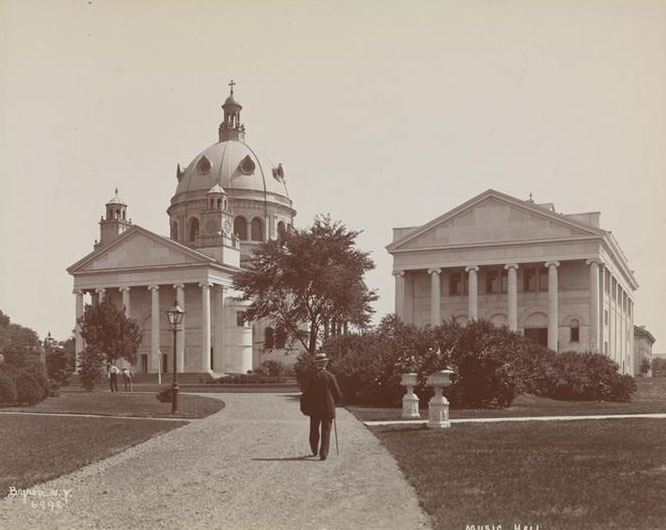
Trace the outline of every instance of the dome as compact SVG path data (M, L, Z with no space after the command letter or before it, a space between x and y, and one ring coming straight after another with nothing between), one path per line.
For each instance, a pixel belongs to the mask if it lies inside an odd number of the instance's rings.
M115 195L107 202L107 205L116 205L114 204L126 206L126 203L119 197L118 193L118 189L116 187L115 191Z
M251 148L246 143L235 140L229 140L211 145L194 158L181 174L175 195L186 194L190 192L207 192L217 184L233 195L238 195L233 192L259 192L263 195L272 194L289 199L288 193L282 171L282 166L274 163Z

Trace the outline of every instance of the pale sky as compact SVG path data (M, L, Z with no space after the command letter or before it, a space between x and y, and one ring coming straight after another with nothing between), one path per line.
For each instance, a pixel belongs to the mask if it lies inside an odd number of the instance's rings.
M176 186L176 163L184 165L215 141L230 78L234 80L249 144L283 166L300 227L311 223L315 214L328 212L351 228L364 230L358 245L371 252L377 266L367 280L379 292L378 317L394 310L390 255L384 250L394 226L421 225L491 187L524 200L532 193L536 202L554 202L558 212L601 211L601 227L612 231L628 257L640 286L636 296L636 324L645 324L656 337L655 352L665 352L666 326L660 301L666 299L665 229L666 223L666 1L594 1L263 1L225 2L209 0L52 1L0 0L0 267L0 309L16 322L64 340L75 326L72 280L64 269L92 250L105 204L117 186L134 223L161 234L168 234L167 206Z

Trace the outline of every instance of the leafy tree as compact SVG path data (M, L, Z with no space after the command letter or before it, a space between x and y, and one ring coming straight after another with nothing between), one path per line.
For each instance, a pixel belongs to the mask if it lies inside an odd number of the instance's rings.
M29 328L11 322L9 317L0 311L0 351L4 356L4 362L13 366L19 367L23 367L34 364L38 360L42 345L36 332Z
M650 359L647 357L642 357L639 368L641 376L647 376L650 371L651 366Z
M81 328L81 335L86 343L86 348L81 357L80 375L82 383L87 390L91 390L99 383L101 376L100 369L104 362L113 362L122 357L132 364L136 363L136 354L141 341L140 329L135 320L127 318L123 310L119 307L107 296L99 305L87 305L83 316L80 320Z
M356 248L356 239L360 232L347 229L344 225L328 216L317 216L312 226L305 229L296 229L285 232L278 241L268 241L255 250L249 267L234 275L234 287L243 293L239 300L252 302L243 315L249 321L268 317L277 328L282 328L303 345L310 354L314 354L324 329L325 323L332 321L345 322L360 327L366 326L373 310L370 305L377 297L374 291L368 289L363 280L364 273L374 268L374 264L367 253Z
M68 351L69 344L73 343L73 339L69 339L66 342L53 344L47 347L46 356L46 365L48 377L60 385L67 385L70 377L74 369L74 355Z

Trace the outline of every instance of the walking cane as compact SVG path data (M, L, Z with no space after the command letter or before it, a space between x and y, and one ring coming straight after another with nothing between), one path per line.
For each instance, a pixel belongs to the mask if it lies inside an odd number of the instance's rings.
M339 455L338 439L337 432L337 426L336 419L334 416L333 420L335 437L336 445L336 454Z

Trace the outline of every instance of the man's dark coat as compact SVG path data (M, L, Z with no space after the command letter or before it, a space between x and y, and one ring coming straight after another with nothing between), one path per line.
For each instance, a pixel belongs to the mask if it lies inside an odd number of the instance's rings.
M334 418L336 403L340 403L342 396L336 379L334 375L324 369L321 369L312 374L308 380L301 397L301 410L303 414L320 418Z

